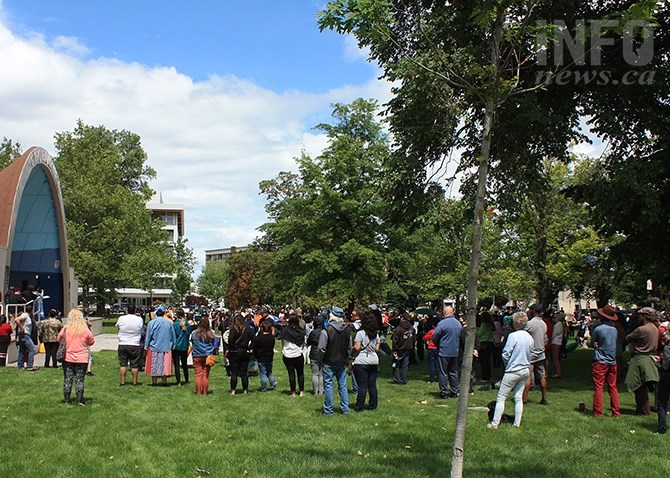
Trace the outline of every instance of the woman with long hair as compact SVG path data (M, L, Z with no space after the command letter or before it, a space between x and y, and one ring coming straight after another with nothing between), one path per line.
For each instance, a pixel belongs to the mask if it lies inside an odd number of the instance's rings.
M267 318L260 323L260 333L256 336L254 348L254 354L258 362L261 388L261 392L265 392L269 381L270 390L276 390L276 381L273 372L273 364L275 340L272 319Z
M72 309L68 315L68 321L58 335L58 343L65 339L65 356L63 364L64 372L64 383L63 387L64 401L67 404L71 404L71 391L74 379L75 384L77 404L80 406L85 406L84 395L84 380L89 360L89 348L95 343L95 339L88 326L81 311L77 309Z
M249 350L252 348L253 336L245 322L245 318L240 314L237 314L233 317L228 339L228 347L229 345L228 357L230 364L230 394L235 396L238 380L238 376L241 380L243 393L247 395L249 386L248 371L248 366L250 357Z
M305 331L299 326L299 318L297 314L291 313L288 319L288 323L282 331L281 336L283 345L282 349L283 361L289 374L290 392L292 397L296 397L296 377L300 396L304 396L304 359L303 350L305 346Z
M193 347L192 351L193 363L195 370L195 387L196 395L207 395L209 384L209 376L211 368L206 362L208 356L214 354L214 336L210 326L209 320L201 320L198 325L197 329L190 334L190 340Z
M189 382L189 373L187 361L189 344L189 338L191 335L192 329L187 320L184 312L181 308L176 311L176 319L173 325L175 333L175 343L172 352L173 365L175 370L175 377L178 386L181 386L180 365L183 371L184 379L185 384Z
M371 312L366 312L363 316L361 322L361 328L356 334L354 339L353 348L354 359L353 362L353 372L355 376L358 387L355 411L359 412L363 411L366 397L369 392L369 410L375 410L378 405L378 392L376 383L379 365L379 359L377 353L381 345L378 334L378 325L376 317Z

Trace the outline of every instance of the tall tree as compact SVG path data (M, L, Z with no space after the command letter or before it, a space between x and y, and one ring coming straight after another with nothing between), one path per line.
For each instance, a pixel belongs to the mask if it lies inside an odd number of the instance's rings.
M103 293L124 285L140 282L146 283L157 274L171 274L174 269L174 261L165 243L160 221L152 220L146 204L153 193L147 182L155 176L155 171L145 164L147 158L138 135L126 131L109 130L103 126L87 126L80 119L74 131L55 134L56 154L54 161L58 172L63 194L68 231L70 260L83 291L84 306L88 306L89 294L93 290Z
M319 14L320 27L356 35L360 46L369 48L371 58L379 63L387 79L401 83L395 90L396 96L389 105L392 128L412 165L402 170L420 172L426 163L435 163L456 146L462 145L467 149L461 165L477 169L471 189L475 198L468 289L468 329L461 382L464 391L470 378L477 300L477 285L480 278L480 257L488 177L495 129L501 126L495 121L498 114L525 94L535 93L544 87L536 82L525 81L532 61L536 58L533 33L548 32L536 21L545 20L539 8L544 4L555 6L552 2L526 0L434 1L408 2L401 0L334 0ZM459 397L457 420L453 447L452 476L462 477L465 429L467 413L467 393ZM532 170L540 157L531 156L527 167ZM554 141L557 148L564 151L568 145L564 142Z
M176 265L176 272L172 280L172 295L171 300L176 304L180 304L184 301L184 297L191 291L192 276L196 260L192 249L187 246L188 239L180 238L174 245L173 251Z
M208 261L205 265L197 279L197 283L198 293L208 298L211 302L218 303L224 300L226 296L230 265L225 261L220 261Z
M268 199L267 210L270 220L259 229L266 233L262 244L275 250L275 270L278 280L287 285L289 294L303 299L334 300L351 305L360 301L373 300L384 295L379 286L385 283L385 265L380 187L382 166L389 153L389 141L379 122L375 119L376 103L359 99L349 105L335 104L333 110L334 124L322 124L317 127L328 135L329 144L319 157L313 159L304 153L297 161L299 174L281 173L276 179L260 182L260 190Z

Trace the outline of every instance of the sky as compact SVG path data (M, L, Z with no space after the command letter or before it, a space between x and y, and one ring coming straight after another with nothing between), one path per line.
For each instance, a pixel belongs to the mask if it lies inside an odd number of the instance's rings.
M328 31L320 32L315 17L327 2L310 0L116 0L112 2L33 0L0 0L0 135L21 144L23 150L39 145L55 157L54 134L74 130L78 118L88 125L138 133L150 165L158 174L150 186L161 193L165 203L185 205L185 235L199 262L195 277L204 263L204 250L246 245L258 236L257 228L267 220L257 183L286 170L296 170L294 159L304 151L316 157L326 145L326 138L312 127L330 119L331 103L348 103L357 98L376 99L382 104L391 98L389 83L379 79L380 71L357 46L353 38Z

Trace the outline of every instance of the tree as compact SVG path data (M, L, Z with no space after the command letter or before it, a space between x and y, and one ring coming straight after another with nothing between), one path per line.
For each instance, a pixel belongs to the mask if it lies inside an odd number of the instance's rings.
M272 263L272 253L263 251L254 245L243 250L232 253L227 260L229 268L227 272L226 303L229 308L237 308L257 304L270 303L274 302L276 297L275 284L275 278L271 271Z
M12 141L13 140L4 137L0 145L0 170L4 169L7 166L20 157L21 153L21 145Z
M129 283L139 283L150 286L152 278L159 274L171 274L174 269L173 259L165 244L160 221L151 219L151 214L145 205L153 193L147 182L155 176L155 171L145 165L146 157L138 135L125 131L109 130L102 126L87 126L80 120L73 132L56 133L55 140L57 154L54 160L59 176L64 201L68 232L70 260L83 291L84 307L88 305L90 291L95 290L103 294Z
M212 302L217 303L223 301L226 295L230 266L226 261L208 261L202 270L200 275L197 280L198 293L206 297Z
M426 165L438 162L454 147L461 145L466 148L462 166L477 168L471 189L475 196L468 287L468 328L461 379L462 389L466 389L470 377L477 301L477 288L480 277L480 256L489 170L497 116L524 95L537 93L544 85L527 81L531 63L536 57L533 34L551 31L536 22L548 18L537 15L543 2L554 8L554 3L537 1L491 0L446 2L442 0L415 2L399 0L334 0L319 15L319 27L355 35L360 46L369 48L371 59L379 63L387 79L401 83L394 90L396 96L389 104L391 127L411 164L403 167L403 171L422 171ZM467 393L459 397L457 420L453 447L452 476L462 476L465 429L467 413ZM534 155L521 162L532 170L540 157ZM555 141L551 144L564 151L568 147L565 142ZM570 134L570 122L563 130ZM574 108L566 114L574 118Z
M386 271L383 242L384 232L380 191L383 164L389 153L388 138L375 118L376 103L359 99L349 105L335 104L333 110L334 124L322 124L317 127L329 136L329 145L315 160L305 154L297 159L299 174L281 173L276 179L260 182L261 193L269 199L266 208L271 221L258 228L266 234L262 240L263 247L274 251L275 266L273 270L279 282L286 285L288 294L304 300L335 301L348 304L351 308L355 303L384 297L379 285L385 283Z
M174 304L182 304L185 296L191 291L192 274L196 260L192 249L187 246L188 239L180 238L174 246L174 255L176 266L176 273L172 280L172 295L171 299Z

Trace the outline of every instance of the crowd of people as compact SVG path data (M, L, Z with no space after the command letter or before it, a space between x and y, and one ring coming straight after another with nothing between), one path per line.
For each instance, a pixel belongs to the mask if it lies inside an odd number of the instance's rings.
M285 309L274 315L266 306L237 311L218 310L193 314L160 305L150 312L137 310L133 304L115 321L118 332L119 386L125 386L129 367L132 387L140 385L139 372L143 370L154 386L166 386L173 375L177 386L190 382L189 354L195 374L195 394L208 395L210 370L218 358L228 372L230 395L249 393L251 374L259 374L261 393L278 389L273 367L275 353L280 353L288 378L288 392L293 398L306 395L305 369L311 374L312 394L323 397L323 414L332 415L335 410L335 384L338 391L340 413L349 413L348 380L355 395L354 411L375 410L379 404L377 381L380 355L392 356L392 384L407 385L409 365L426 359L428 383L438 382L437 399L458 398L467 334L467 320L448 305L438 314L385 311L373 304L365 310L355 309L346 312L336 305L313 313ZM578 345L592 347L593 415L603 415L603 393L607 385L612 416L620 416L618 383L622 381L635 396L636 414L649 415L652 410L649 394L655 392L659 434L668 432L666 414L670 392L670 324L656 309L645 307L627 314L609 305L582 315L578 322L567 323L564 311L546 310L536 303L523 312L511 308L492 312L483 310L477 316L470 383L467 393L474 393L478 375L483 389L498 388L498 398L491 405L489 429L499 427L507 398L512 394L515 414L509 421L519 427L532 388L541 391L540 405L548 405L547 380L562 378L561 363ZM88 320L77 308L69 312L66 326L55 309L44 318L29 305L13 321L14 329L3 315L0 319L0 366L5 365L7 348L14 331L19 352L17 368L33 371L37 343L44 343L45 367L58 367L59 343L64 345L59 361L64 365L64 401L69 404L73 382L78 404L84 405L84 375L91 374L93 337ZM624 362L625 347L629 348L630 362ZM575 330L578 336L569 343Z

